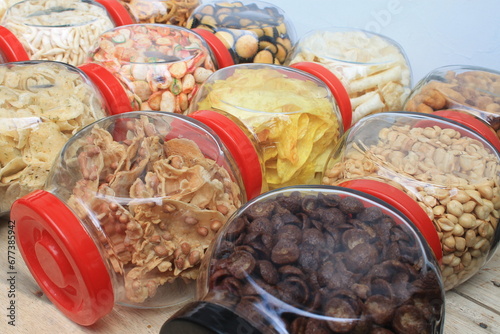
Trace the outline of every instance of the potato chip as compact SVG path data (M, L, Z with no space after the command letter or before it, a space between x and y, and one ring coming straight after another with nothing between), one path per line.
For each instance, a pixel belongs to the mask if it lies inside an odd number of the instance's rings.
M69 137L81 128L106 115L103 105L99 101L94 90L78 72L62 63L47 62L43 63L34 63L4 64L0 65L0 148L0 167L3 171L3 176L0 181L0 187L4 193L0 198L0 213L9 210L11 204L18 194L24 194L39 188L44 182L51 164ZM7 178L5 174L7 170L11 172L14 165L24 167ZM12 161L8 169L4 168ZM18 159L23 159L21 164ZM42 170L46 172L37 172Z
M322 173L322 168L318 168L315 161L318 151L327 150L340 136L339 121L335 115L335 107L328 95L328 90L314 82L286 76L283 72L270 68L263 68L254 69L238 68L225 80L206 82L203 87L209 92L197 105L197 109L210 109L230 114L241 120L257 141L262 154L265 168L265 178L271 189L279 187L284 184L303 184L316 179L315 173Z

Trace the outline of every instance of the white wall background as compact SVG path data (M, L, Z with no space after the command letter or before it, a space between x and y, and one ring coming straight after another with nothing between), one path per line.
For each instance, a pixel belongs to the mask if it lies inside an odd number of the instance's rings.
M407 54L412 68L414 84L433 69L441 66L462 64L480 66L500 71L500 1L495 0L332 0L263 0L282 8L295 27L297 38L311 30L336 26L355 27L379 33L395 40L401 45Z

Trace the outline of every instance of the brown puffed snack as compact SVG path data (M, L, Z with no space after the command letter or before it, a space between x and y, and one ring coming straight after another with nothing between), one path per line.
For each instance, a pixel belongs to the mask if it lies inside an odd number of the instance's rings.
M121 141L116 140L111 133L97 125L92 128L90 134L83 139L76 161L70 162L82 175L74 186L68 204L82 221L93 220L100 228L99 238L115 273L123 276L127 303L141 303L155 295L159 286L180 279L189 281L197 278L199 265L211 241L230 215L241 205L241 192L226 169L203 155L195 142L184 138L167 139L161 136L146 116L117 124L115 136L123 132L125 139Z
M203 300L222 305L234 311L249 322L262 333L349 333L353 332L410 333L434 333L442 323L443 289L432 259L428 258L412 228L378 204L344 188L326 188L285 190L249 203L232 217L211 249L211 261L206 261L208 272L204 273L208 291Z

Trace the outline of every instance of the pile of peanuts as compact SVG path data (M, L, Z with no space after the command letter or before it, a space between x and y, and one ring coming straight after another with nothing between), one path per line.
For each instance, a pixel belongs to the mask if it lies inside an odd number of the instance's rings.
M451 128L398 126L394 125L382 129L378 134L378 142L372 145L351 143L346 148L342 161L333 160L324 177L323 183L333 185L351 179L367 178L382 181L402 190L417 202L433 221L442 245L443 257L440 265L446 291L470 278L487 260L498 225L500 202L499 158L497 154L492 153L478 140L461 135L457 130Z
M103 7L97 3L72 0L60 0L48 1L37 0L33 1L24 1L11 7L5 16L1 24L8 29L20 40L31 60L47 60L60 61L76 66L83 64L87 54L98 38L100 34L114 26L113 22Z

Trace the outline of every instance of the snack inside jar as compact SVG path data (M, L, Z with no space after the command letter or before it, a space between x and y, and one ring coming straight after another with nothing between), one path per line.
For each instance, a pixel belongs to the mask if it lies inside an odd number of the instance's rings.
M29 61L0 64L0 145L1 149L0 160L0 213L7 213L14 200L36 189L41 189L58 154L66 142L79 130L93 122L113 112L107 109L107 102L98 89L79 69L63 63L48 61Z
M128 94L133 110L149 110L182 113L189 107L194 94L202 83L218 68L217 62L205 40L198 34L185 28L171 25L149 24L134 24L115 28L101 35L95 47L90 54L89 61L96 63L104 67L114 74L123 84Z
M352 108L352 124L367 115L379 112L400 110L410 93L412 77L409 61L402 47L395 41L385 36L359 29L334 27L311 31L303 36L294 46L292 53L287 64L292 64L303 61L316 62L326 67L342 81L350 97Z
M325 83L307 72L277 65L263 64L239 64L217 70L202 86L186 114L194 114L199 110L213 110L235 120L248 134L256 144L256 148L262 157L262 164L264 168L264 178L270 190L288 185L319 183L327 159L335 143L344 131L341 114L334 97Z
M212 1L197 7L188 19L187 27L191 29L197 28L209 31L222 41L231 54L235 64L246 63L263 63L284 65L290 55L295 39L295 28L282 9L270 3L262 1Z
M202 274L198 280L197 301L189 304L166 321L159 333L166 334L187 331L193 323L217 333L233 333L236 323L248 333L274 334L279 333L439 333L443 328L444 305L444 292L436 260L426 243L409 220L393 207L367 194L343 187L301 186L283 188L268 192L247 203L232 216L211 246L202 264Z
M500 138L500 72L491 69L468 65L454 65L450 66L444 66L430 71L413 89L404 106L404 110L426 113L431 113L442 110L455 110L473 115L485 122L495 131L496 135Z
M438 116L407 112L391 112L367 116L351 128L342 139L342 146L332 157L325 172L323 184L336 185L348 180L363 179L372 179L387 183L403 191L420 205L432 220L440 240L443 254L440 266L446 291L459 285L469 279L489 260L496 250L499 238L498 223L500 204L500 189L499 180L500 157L498 152L488 140L466 126Z
M210 129L182 115L149 111L122 114L101 119L77 133L64 147L53 167L44 189L33 192L18 200L12 206L11 217L17 221L16 227L19 234L19 248L39 285L53 303L70 318L80 324L89 325L109 313L115 303L135 307L164 307L180 304L192 297L200 263L210 243L231 214L246 201L243 183L231 155ZM43 252L40 247L53 247L60 252Z
M117 25L104 6L97 2L78 0L56 0L52 1L31 0L27 1L20 1L10 7L5 14L1 24L14 34L19 40L28 54L30 60L46 60L59 61L76 66L83 64L85 58L100 34L110 29Z
M186 26L188 18L195 9L197 7L201 4L201 0L119 0L128 10L137 23L149 23L168 24L180 26Z

